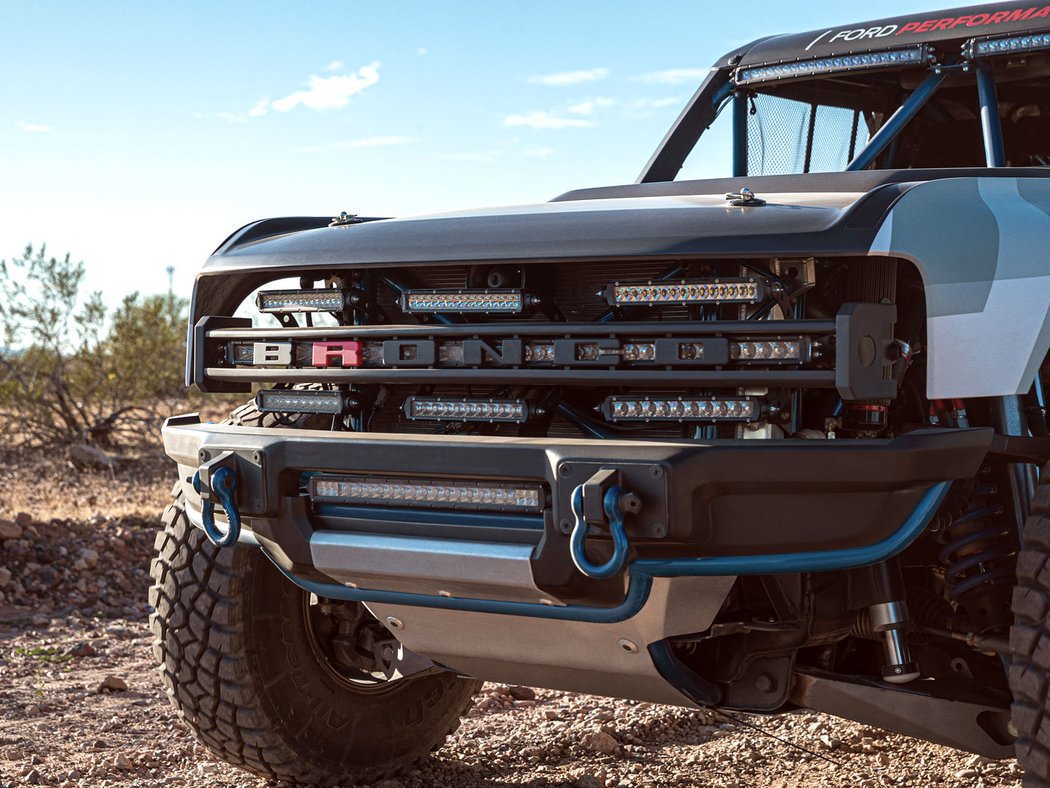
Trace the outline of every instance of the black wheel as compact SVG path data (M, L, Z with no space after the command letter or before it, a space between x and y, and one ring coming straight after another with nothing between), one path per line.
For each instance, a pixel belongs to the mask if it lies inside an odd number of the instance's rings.
M288 581L258 549L241 546L219 549L187 521L180 494L166 511L151 569L154 584L150 590L153 649L168 696L197 737L222 759L265 777L298 784L327 785L377 781L410 767L433 750L455 729L481 683L438 671L387 680L351 654L335 635L368 630L386 634L363 607L319 600ZM234 415L241 423L261 417L249 406Z
M1025 771L1024 784L1028 786L1050 786L1050 565L1050 464L1043 469L1024 532L1024 543L1017 565L1017 585L1014 591L1012 605L1014 620L1010 636L1010 644L1013 655L1008 677L1014 699L1012 709L1012 723L1015 730L1017 759Z

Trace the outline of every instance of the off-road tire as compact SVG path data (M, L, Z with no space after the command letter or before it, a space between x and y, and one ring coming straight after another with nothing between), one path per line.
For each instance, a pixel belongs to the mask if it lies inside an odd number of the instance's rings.
M163 528L156 540L149 597L154 653L168 697L199 740L224 760L268 779L308 785L334 785L377 781L408 768L437 748L457 726L481 683L446 672L423 674L380 686L359 688L337 677L324 667L308 642L304 592L285 578L258 549L242 546L219 549L187 520L179 493L163 515ZM231 422L264 424L263 417L250 405L234 413Z
M1017 582L1012 601L1014 620L1010 635L1010 644L1013 655L1008 675L1013 696L1012 724L1016 731L1016 750L1019 763L1025 769L1024 786L1050 786L1050 464L1042 472L1025 527L1024 540L1017 567Z

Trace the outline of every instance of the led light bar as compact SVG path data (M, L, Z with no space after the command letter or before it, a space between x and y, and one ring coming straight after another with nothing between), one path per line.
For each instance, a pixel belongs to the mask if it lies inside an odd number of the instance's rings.
M774 363L778 362L795 363L802 363L805 346L801 338L789 339L751 340L731 341L729 349L729 356L731 361L743 363Z
M649 282L642 284L623 284L616 282L607 286L603 294L611 306L674 304L707 304L730 303L753 304L763 299L767 291L764 281L747 278L720 278L716 279L673 282Z
M345 394L341 391L327 391L280 389L260 390L256 396L256 406L263 412L322 414L338 415L343 412L345 404Z
M527 405L522 399L447 399L409 396L404 405L404 412L407 418L414 420L493 422L524 423L529 415Z
M925 45L907 48L845 55L802 61L788 62L756 66L742 67L735 72L734 83L738 86L754 83L799 78L832 73L898 67L904 65L923 65L930 61L930 49Z
M969 58L1021 53L1050 48L1050 33L1039 33L988 39L975 39L968 42L964 47L965 54Z
M346 294L340 290L327 288L312 290L294 290L260 291L256 300L257 308L265 313L308 312L341 312L346 304Z
M680 421L747 422L758 420L761 411L759 402L750 398L631 397L626 396L610 396L605 399L600 407L601 414L609 421Z
M400 299L400 306L406 313L494 313L515 314L523 312L525 300L521 290L410 290L403 293Z
M309 488L311 499L316 502L477 510L541 512L544 504L544 493L540 485L482 480L426 480L318 475L311 478Z

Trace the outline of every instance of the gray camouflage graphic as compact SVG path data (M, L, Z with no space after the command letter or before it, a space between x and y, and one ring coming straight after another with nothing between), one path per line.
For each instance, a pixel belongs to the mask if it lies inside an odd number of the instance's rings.
M1050 348L1050 183L1045 179L989 178L956 178L920 184L901 197L881 227L869 252L874 255L893 255L911 260L921 273L926 289L928 325L928 396L932 399L1011 395L1029 391L1038 368Z

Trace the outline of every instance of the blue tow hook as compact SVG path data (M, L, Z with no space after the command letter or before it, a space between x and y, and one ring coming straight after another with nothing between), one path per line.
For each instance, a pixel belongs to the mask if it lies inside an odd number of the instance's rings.
M638 499L618 486L612 486L605 491L602 499L604 511L613 543L613 554L605 563L595 564L588 559L586 552L586 541L589 525L583 514L584 485L580 485L572 493L572 509L575 521L570 540L570 553L574 564L581 573L593 579L605 579L620 573L625 567L630 547L629 541L624 528L623 508L628 498Z
M240 537L241 523L240 515L235 503L234 497L238 484L237 477L234 471L226 467L219 467L211 475L211 494L217 497L227 517L228 527L224 533L217 525L215 519L215 501L202 495L202 518L203 528L208 539L218 547L227 547L236 543ZM203 487L199 470L193 476L193 487L198 494L202 494Z

